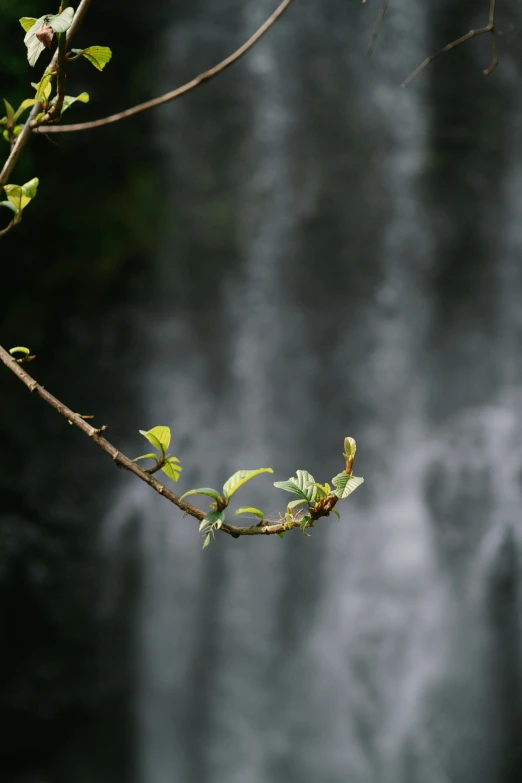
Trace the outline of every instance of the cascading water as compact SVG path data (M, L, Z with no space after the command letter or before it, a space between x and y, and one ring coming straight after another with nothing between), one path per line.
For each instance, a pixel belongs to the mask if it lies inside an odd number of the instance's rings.
M171 423L175 452L186 466L181 486L219 486L237 467L273 466L279 479L305 467L323 481L340 470L342 437L354 434L360 445L356 472L366 476L366 485L341 507L342 521L320 523L310 539L219 540L201 554L196 525L138 487L132 499L143 518L143 592L139 624L140 682L137 709L141 783L246 783L306 781L373 783L487 783L506 780L517 762L511 746L518 713L518 670L515 524L520 498L518 328L520 167L515 164L501 185L505 203L504 250L495 264L493 296L498 328L483 359L502 380L480 405L451 404L452 383L459 374L458 347L469 335L456 335L440 368L433 348L441 316L434 308L431 291L441 244L423 183L429 163L431 109L422 86L400 92L399 82L427 54L428 8L409 0L393 3L371 62L361 54L369 22L364 10L343 4L297 4L231 74L164 114L159 142L165 154L173 227L158 264L156 285L172 303L157 295L159 316L150 329L154 350L145 390L151 425ZM186 60L192 70L208 48L218 50L225 19L233 32L222 36L228 47L247 36L272 10L273 2L251 0L199 11L168 33L168 76ZM264 478L243 493L270 514L286 502ZM431 413L432 400L445 395L450 400L439 420ZM177 242L176 226L183 223L185 241ZM500 603L514 609L501 615Z

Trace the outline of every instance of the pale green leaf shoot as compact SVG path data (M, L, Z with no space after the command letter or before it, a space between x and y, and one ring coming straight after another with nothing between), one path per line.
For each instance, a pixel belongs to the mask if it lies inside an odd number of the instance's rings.
M264 513L260 510L254 507L241 507L235 512L235 516L243 514L252 514L258 517L262 520L264 519Z
M61 14L46 16L47 24L52 28L54 32L60 34L66 32L71 25L74 17L75 11L71 6L69 6L63 10Z
M175 482L179 480L182 467L179 462L176 458L172 458L167 460L161 469L169 478Z
M244 484L256 476L265 473L273 473L273 468L260 468L262 469L250 470L240 470L233 474L226 482L223 487L223 491L225 498L230 499L235 492Z
M157 426L148 431L139 430L140 434L147 438L153 446L161 451L164 456L170 444L171 438L171 432L169 427L163 426Z
M188 491L181 496L180 500L193 495L203 495L211 497L215 500L218 501L222 500L221 496L217 490L210 488L204 487Z
M100 71L102 71L107 63L112 59L112 52L110 48L105 46L92 46L85 49L73 49L72 51L76 56L69 59L76 59L81 56L85 57L94 67Z
M350 474L344 472L339 474L332 479L332 483L336 488L333 493L340 499L344 499L350 495L354 491L364 482L364 478L360 477L356 477Z
M32 17L23 17L18 20L26 33L34 26L37 21L37 19ZM43 20L46 17L42 17Z

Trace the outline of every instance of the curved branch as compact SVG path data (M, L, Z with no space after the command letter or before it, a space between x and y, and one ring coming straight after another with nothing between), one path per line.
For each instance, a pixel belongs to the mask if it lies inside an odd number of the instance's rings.
M0 361L32 392L36 394L72 424L84 433L104 451L120 467L132 473L186 514L193 517L201 522L207 516L205 512L180 499L180 497L158 481L151 475L151 471L144 470L101 435L107 427L94 428L80 415L76 413L51 394L23 369L18 361L0 345ZM292 529L300 528L301 520L295 519L289 522L284 520L276 522L265 520L252 527L241 527L225 523L219 530L236 538L243 536L280 534ZM314 521L323 516L328 516L336 502L335 498L329 498L329 503L320 502L310 511L311 521L307 526L313 526Z
M276 10L246 42L232 54L210 69L202 73L187 83L159 97L137 105L128 109L97 120L67 125L42 126L42 132L39 125L33 126L34 132L57 133L80 131L101 127L127 118L174 100L189 92L214 77L239 60L273 25L290 5L293 0L283 0Z

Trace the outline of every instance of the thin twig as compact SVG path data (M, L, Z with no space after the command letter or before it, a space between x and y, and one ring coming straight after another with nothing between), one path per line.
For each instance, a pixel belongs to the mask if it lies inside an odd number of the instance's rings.
M15 216L5 228L0 230L0 238L4 236L10 232L14 227L20 223L20 220L17 220Z
M31 392L36 394L68 421L84 433L102 449L118 466L131 472L147 484L159 494L175 505L186 514L200 521L205 518L206 513L186 502L151 475L151 471L144 470L119 450L101 435L107 427L94 428L83 418L51 394L30 375L23 368L11 354L0 346L0 360ZM294 519L290 521L283 520L276 522L265 520L252 527L242 527L225 524L219 529L233 537L260 535L273 535L301 527L301 519ZM318 503L310 512L311 520L307 526L312 526L315 520L324 516L328 516L337 501L333 496Z
M273 25L290 5L293 0L283 0L276 10L246 42L232 54L210 69L202 73L187 83L159 97L137 105L128 109L94 121L65 125L45 126L45 132L51 133L82 131L104 126L127 118L174 100L208 81L239 60ZM34 128L35 132L41 132L39 126Z
M484 75L488 75L498 66L498 55L495 34L495 16L496 0L490 0L489 17L489 23L484 27L477 29L473 29L461 37L449 43L433 55L428 57L405 79L401 85L404 88L421 72L431 63L442 55L459 45L477 36L489 33L492 39L492 46L493 54L492 61L488 67L483 71Z
M378 36L379 30L387 9L388 0L382 0L382 2L380 10L373 30L368 50L368 55L371 56L373 52L377 36Z
M0 188L7 184L11 174L31 136L34 125L35 119L42 109L42 105L39 101L33 107L4 165L0 174ZM69 43L79 28L91 3L92 0L81 0L72 22L71 26L67 32L67 43ZM56 64L58 56L58 47L47 70L53 70Z

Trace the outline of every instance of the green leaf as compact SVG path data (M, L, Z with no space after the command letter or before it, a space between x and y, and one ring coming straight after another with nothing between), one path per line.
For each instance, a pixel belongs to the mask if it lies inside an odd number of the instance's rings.
M171 438L171 432L169 427L163 426L157 426L148 431L139 430L140 434L147 438L153 446L161 451L164 456L170 444Z
M308 502L308 498L306 494L301 490L299 488L295 482L290 479L289 481L276 482L275 481L273 485L277 488L290 492L297 495L303 499L304 501Z
M23 17L18 20L26 33L32 28L37 21L37 19L32 17ZM43 20L46 17L42 17Z
M293 509L299 505L304 503L308 503L309 502L305 499L302 498L297 500L288 503L287 508L288 509L292 510Z
M211 541L211 534L209 533L207 533L203 544L202 549L206 548L210 543Z
M22 187L25 197L31 200L36 196L37 190L39 183L39 179L36 177L24 184Z
M330 486L327 484L323 485L319 483L315 482L314 481L313 486L317 487L323 496L323 497L327 497L330 492Z
M256 508L252 507L241 507L235 512L235 516L242 514L253 514L258 517L262 520L264 519L264 513L260 510Z
M0 201L0 206L3 206L10 209L12 212L16 214L18 210L16 208L10 201L2 201L1 203Z
M304 535L305 535L310 538L310 534L306 533L306 529L307 525L310 520L310 516L305 516L302 520L300 524L300 528Z
M25 99L20 105L15 113L14 118L15 122L20 118L21 114L29 108L33 106L37 101L36 99Z
M27 48L27 55L28 61L31 66L35 65L40 55L45 48L45 45L36 37L36 32L45 22L48 17L46 16L42 16L34 21L34 24L27 30L24 38L24 42ZM24 20L29 18L23 17ZM26 29L25 28L24 24L21 25Z
M226 482L223 487L223 491L225 498L230 499L232 496L241 486L254 477L263 473L273 473L273 468L260 468L262 469L250 470L240 470L233 474Z
M81 56L85 57L92 65L100 71L102 71L107 63L112 59L112 52L110 48L105 46L92 46L85 49L73 49L72 52L77 56L70 59L76 59Z
M30 350L26 347L21 346L17 346L10 349L9 348L9 352L12 356L16 353L21 353L25 355L30 355Z
M199 532L201 532L205 529L204 528L208 527L209 524L206 518L204 518L201 522L199 526Z
M180 501L186 497L193 495L205 495L213 498L217 501L222 500L221 496L218 491L211 488L200 488L192 490L185 493L181 496Z
M36 89L35 102L47 101L51 95L52 89L52 75L49 73L45 73L39 83L31 85Z
M9 184L3 187L9 201L15 208L16 212L21 212L35 196L39 182L39 178L34 178L21 186Z
M284 532L278 532L280 533L276 533L274 534L282 539L284 538L285 534Z
M131 461L136 462L143 459L154 459L158 462L158 458L157 454L153 453L150 453L136 457Z
M62 114L73 104L77 101L84 103L88 103L90 99L90 95L86 92L82 92L81 94L75 97L66 95L64 98L61 113Z
M174 458L174 460L169 459L161 469L168 477L175 482L179 481L180 473L182 470L182 466L175 463L180 462Z
M203 521L206 521L208 525L217 530L221 528L225 520L225 511L209 511Z
M317 488L315 485L315 479L308 471L298 470L296 477L291 478L287 481L281 482L275 482L273 486L298 495L309 503L314 503L317 495Z
M330 513L334 513L340 520L340 513L336 510L338 509L332 508L330 512Z
M364 482L364 478L360 477L355 477L352 475L344 472L337 475L332 479L332 483L336 488L333 493L335 495L340 499L344 499L347 497Z
M47 16L47 24L52 27L53 31L60 34L66 32L70 27L74 17L75 11L70 5L60 14Z
M3 100L5 105L7 118L8 122L13 122L15 114L14 110L10 103L4 98Z

